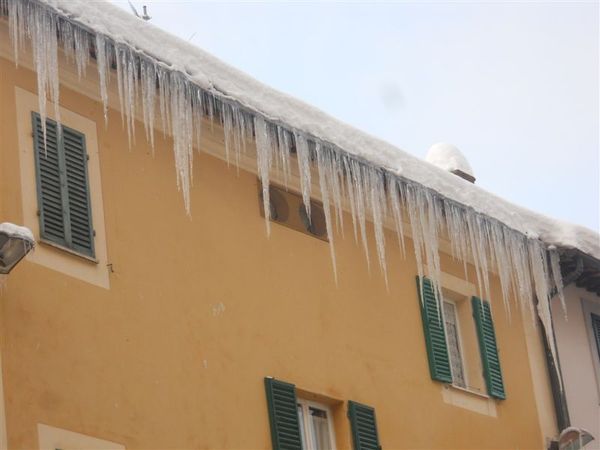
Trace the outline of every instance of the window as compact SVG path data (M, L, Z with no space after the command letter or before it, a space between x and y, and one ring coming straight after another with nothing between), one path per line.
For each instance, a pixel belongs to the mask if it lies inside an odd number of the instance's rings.
M311 200L310 205L310 218L304 205L301 195L286 190L286 189L271 185L269 188L270 204L270 220L276 223L322 240L327 241L325 216L321 203ZM263 203L262 198L262 189L259 192L259 206L260 214L264 217Z
M504 386L491 310L488 302L472 296L470 303L468 296L443 288L436 295L433 283L427 278L419 279L417 276L417 284L420 294L421 311L431 378L474 393L487 393L490 397L505 399Z
M41 240L62 247L89 258L95 257L89 186L87 166L88 162L85 135L64 125L59 129L55 121L47 119L45 142L40 114L32 113L38 206Z
M328 406L318 403L302 399L297 399L297 408L300 431L302 446L303 450L334 450L335 446L334 433L332 423L332 417L331 412Z
M267 376L264 380L270 424L272 445L273 450L335 450L334 419L331 408L336 408L342 404L339 400L330 399L332 406L321 403L297 397L295 385ZM354 450L371 450L380 449L376 415L373 407L353 401L348 401L348 415ZM304 394L310 397L314 394L306 393Z
M461 349L460 334L460 328L456 311L456 307L454 303L444 299L443 304L446 335L448 346L448 350L453 383L454 384L460 387L466 388L467 386L465 375L464 363Z

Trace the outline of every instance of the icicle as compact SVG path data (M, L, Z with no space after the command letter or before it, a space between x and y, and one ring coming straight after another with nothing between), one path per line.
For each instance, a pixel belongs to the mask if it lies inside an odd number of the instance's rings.
M361 238L369 272L370 272L370 261L367 237L366 232L366 194L365 183L361 165L356 160L352 160L350 166L351 173L354 187L354 193L356 204L356 213L359 225Z
M47 93L49 89L50 99L54 107L55 119L58 125L58 133L60 133L59 81L58 64L58 57L57 20L55 15L49 14L42 8L36 5L29 4L26 20L33 51L34 64L37 74L38 100L44 143L44 147L46 142L46 120L47 114L46 109Z
M79 81L86 75L86 70L89 63L90 41L90 36L88 32L76 26L72 27L74 46L74 53Z
M558 251L555 246L550 246L548 250L549 250L550 261L550 265L555 288L560 300L565 320L567 320L567 311L565 299L563 289L564 291L562 276L560 268L560 257Z
M303 135L296 133L294 136L296 148L296 153L297 157L301 188L303 201L309 221L311 220L311 209L310 205L311 185L310 151L309 150L308 142Z
M99 78L100 97L102 101L105 124L105 128L108 124L108 83L110 74L109 53L107 49L107 45L105 37L98 33L95 39L96 61Z
M173 149L175 158L177 177L177 184L183 195L185 208L188 215L191 215L190 200L190 190L192 182L193 138L192 119L193 115L190 98L190 93L186 80L181 76L172 76L170 79L171 83L170 90L170 112L173 141Z
M197 145L198 152L200 152L201 146L201 141L203 125L203 120L204 119L202 97L203 99L202 90L187 81L187 86L190 92L191 102L192 123L193 137Z
M336 212L336 230L340 232L343 238L344 236L343 221L343 202L342 204L343 187L342 178L343 174L341 168L342 166L340 157L333 149L329 149L332 156L331 159L331 165L332 167L330 183L331 184L333 204Z
M357 220L357 208L356 204L355 187L354 183L351 169L350 164L350 159L347 157L343 157L343 163L344 177L346 181L346 190L350 206L352 219L355 242L358 243Z
M422 248L423 244L422 233L422 229L419 222L419 216L417 208L416 201L414 194L414 190L412 186L401 184L401 196L405 199L411 230L418 275L420 287L419 288L422 292L422 281L424 274L424 269L422 259ZM421 301L423 304L423 300L421 296Z
M144 127L147 139L151 145L152 153L154 156L154 136L155 114L156 75L156 68L153 62L145 60L141 60L140 65L140 77L142 104L142 108Z
M169 110L170 96L170 72L162 69L157 71L157 75L159 95L159 106L161 118L161 124L163 131L163 136L166 137L171 131Z
M387 287L388 286L387 271L385 252L385 239L383 223L385 212L383 209L386 203L385 198L385 190L382 175L374 168L371 167L367 169L367 183L369 195L369 200L376 244L376 248L380 267Z
M23 2L12 0L7 0L6 4L8 9L9 27L9 33L13 46L13 51L15 59L15 66L18 66L19 56L19 49L23 47L26 31L29 26L28 21L30 17L26 18L24 8L25 4Z
M503 235L502 230L498 223L494 222L491 226L491 233L489 245L494 256L497 271L500 283L504 308L506 314L510 323L511 320L510 296L511 276L511 268L509 264L509 256L506 251L507 246L503 239Z
M547 340L553 360L557 362L557 352L553 335L553 329L551 312L550 307L550 292L548 274L548 267L547 254L541 242L536 239L529 239L528 246L531 272L535 287L535 293L538 301L537 308L538 315L546 332Z
M223 125L226 162L229 168L230 162L230 156L233 145L234 136L235 130L233 122L233 114L229 105L223 105L221 112L221 118Z
M277 128L277 139L279 150L279 154L285 187L287 189L289 181L291 174L290 155L291 149L291 144L289 139L288 134L283 127L279 126Z
M406 253L402 217L402 210L401 201L399 195L399 189L398 182L393 176L388 176L388 180L387 189L391 206L399 247L404 258L406 258Z
M325 218L327 235L328 237L334 275L336 286L338 282L336 258L335 253L333 231L332 227L331 212L329 198L329 190L328 181L330 178L332 169L331 162L331 155L317 143L315 149L316 154L320 188Z
M272 161L272 145L267 128L267 123L260 116L255 116L254 122L256 141L257 163L259 176L262 186L262 193L264 213L267 235L270 235L270 220L271 216L270 207L269 182L269 177Z

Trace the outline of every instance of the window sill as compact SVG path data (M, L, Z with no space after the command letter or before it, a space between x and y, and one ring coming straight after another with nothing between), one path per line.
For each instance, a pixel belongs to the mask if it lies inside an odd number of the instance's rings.
M100 262L96 258L81 254L76 251L44 239L39 239L39 243L45 246L48 246L59 250L67 253L74 256L91 263L97 264Z
M485 399L489 399L492 398L488 395L473 389L467 388L452 384L448 384L447 383L446 388L451 389L455 389L470 395Z

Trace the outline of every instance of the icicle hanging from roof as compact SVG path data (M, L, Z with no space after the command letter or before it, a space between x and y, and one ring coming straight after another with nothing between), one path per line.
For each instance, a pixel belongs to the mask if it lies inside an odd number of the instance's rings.
M0 10L7 14L16 63L27 38L31 41L34 67L37 74L40 116L45 127L46 97L54 104L54 114L59 122L59 93L58 48L62 48L68 59L73 60L79 77L83 77L90 62L90 49L96 61L104 118L108 120L109 80L112 69L116 69L119 106L130 143L135 139L136 114L142 118L146 138L154 147L154 128L160 124L164 133L172 136L177 186L181 190L186 212L191 213L190 190L192 185L193 147L200 142L202 120L209 119L212 128L215 118L223 125L227 161L239 167L241 155L248 152L247 144L254 136L258 174L262 184L262 195L267 234L270 229L269 184L273 167L281 171L286 186L292 174L291 160L295 152L303 202L310 216L313 171L317 172L335 278L337 282L333 220L343 234L343 209L351 212L355 241L360 239L370 271L367 219L373 224L376 253L380 268L387 284L386 242L384 229L388 220L395 229L401 251L404 255L405 219L409 225L419 277L428 275L437 287L441 286L440 240L449 239L452 256L462 262L468 279L467 261L473 264L481 297L491 300L490 270L498 274L504 309L510 318L512 297L523 308L533 309L533 296L538 298L537 312L548 336L552 336L549 301L553 287L562 296L562 284L557 252L550 252L550 261L545 246L539 239L528 236L424 186L369 163L320 138L270 119L216 90L196 85L187 74L177 71L128 44L87 28L37 0L0 0ZM551 351L555 354L554 344L550 342Z

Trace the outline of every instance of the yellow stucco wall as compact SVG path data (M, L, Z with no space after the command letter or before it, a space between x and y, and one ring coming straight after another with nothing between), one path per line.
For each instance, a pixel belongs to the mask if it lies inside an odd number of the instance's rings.
M510 325L500 306L496 308L495 323L508 400L494 403L496 418L444 402L444 386L430 379L415 283L416 264L410 251L405 261L396 249L395 237L388 232L389 292L376 267L369 276L361 247L354 243L347 217L347 237L335 236L340 285L334 283L327 243L274 224L269 240L258 208L256 175L228 167L222 160L203 154L195 157L191 218L187 217L176 184L170 142L157 135L156 156L152 156L138 123L136 144L129 150L119 111L110 109L108 130L104 126L101 104L62 86L61 106L97 123L97 130L108 264L112 264L109 289L86 282L28 260L15 269L0 297L1 343L9 448L38 449L37 424L45 424L121 444L128 448L271 448L263 378L270 375L295 384L300 389L338 400L334 405L336 437L339 449L351 446L344 401L353 400L375 406L382 448L509 448L530 449L543 447L522 322L515 310ZM22 222L23 216L17 133L15 87L36 93L35 73L0 57L0 221ZM443 256L443 270L461 279L463 266ZM501 299L497 279L492 279L493 298Z

